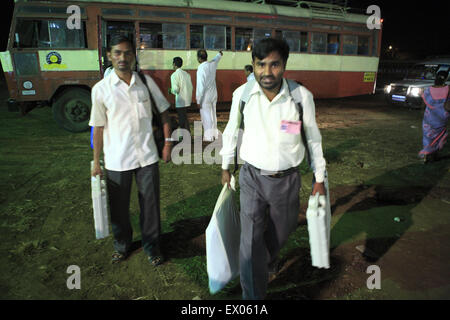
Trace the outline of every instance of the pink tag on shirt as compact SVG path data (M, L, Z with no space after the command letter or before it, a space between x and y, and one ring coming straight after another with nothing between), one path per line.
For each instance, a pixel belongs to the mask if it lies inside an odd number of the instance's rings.
M281 131L286 133L293 134L298 134L300 133L301 125L301 121L292 121L282 120L281 123Z

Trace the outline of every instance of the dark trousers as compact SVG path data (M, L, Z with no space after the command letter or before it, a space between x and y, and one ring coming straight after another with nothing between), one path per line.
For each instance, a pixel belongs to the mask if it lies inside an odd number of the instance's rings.
M129 212L131 190L133 175L135 175L140 209L140 224L143 250L149 255L155 254L155 250L159 250L159 243L161 227L160 222L160 192L159 169L158 162L151 165L127 171L116 171L106 170L108 194L112 229L114 237L114 249L121 253L127 253L130 249L132 242L132 229Z
M176 109L178 114L179 120L179 126L184 129L186 129L189 133L190 131L190 127L187 115L187 111L188 107L177 107Z
M281 178L275 178L260 174L259 170L245 163L240 170L239 182L240 188L240 201L241 209L240 213L241 225L240 262L240 280L243 293L243 299L264 299L266 295L268 279L268 265L276 261L280 250L287 240L290 233L296 229L297 225L300 204L299 193L301 185L300 176L298 171Z

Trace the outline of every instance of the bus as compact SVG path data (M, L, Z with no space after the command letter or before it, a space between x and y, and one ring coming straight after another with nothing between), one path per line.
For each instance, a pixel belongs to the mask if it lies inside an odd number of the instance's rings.
M332 98L374 93L381 43L381 29L369 29L366 24L368 15L348 12L347 8L333 4L298 1L297 6L260 4L240 1L210 0L90 0L59 1L15 0L7 50L0 53L1 62L9 91L10 103L15 103L22 107L37 104L51 105L54 118L60 127L71 132L79 132L88 130L91 103L90 90L103 76L104 71L109 65L105 54L108 42L114 35L126 35L135 42L138 69L154 78L171 103L175 99L168 92L173 58L179 55L183 60L183 69L190 73L195 89L197 64L197 49L203 48L207 50L209 60L222 50L223 54L217 72L218 102L231 102L233 90L245 82L244 66L251 63L252 44L265 37L284 38L289 43L290 53L285 76L300 82L310 90L316 98Z

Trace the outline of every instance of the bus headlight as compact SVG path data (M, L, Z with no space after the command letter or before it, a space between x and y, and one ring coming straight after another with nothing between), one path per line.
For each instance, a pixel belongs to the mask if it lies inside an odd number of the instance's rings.
M386 86L385 90L388 95L391 91L392 89L392 87L393 86L389 85L387 86Z
M409 91L410 91L410 95L414 96L415 97L419 97L421 93L421 88L413 87L411 87Z

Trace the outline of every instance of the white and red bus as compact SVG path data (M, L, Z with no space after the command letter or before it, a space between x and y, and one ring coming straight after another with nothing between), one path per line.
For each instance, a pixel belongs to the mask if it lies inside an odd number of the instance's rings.
M251 51L253 43L264 37L284 37L290 45L290 54L287 66L286 77L299 81L309 88L317 98L329 98L368 94L374 92L381 42L381 30L370 30L366 24L368 15L348 13L345 8L333 5L299 1L299 7L219 0L114 0L34 1L16 0L7 51L0 53L1 62L8 86L10 100L19 103L46 103L51 105L55 119L62 128L74 132L87 130L90 111L90 88L101 79L108 64L106 57L106 46L112 35L121 34L129 37L135 41L139 68L154 78L171 102L174 96L168 94L173 57L180 56L184 62L183 68L190 73L195 87L197 63L196 51L200 48L206 48L210 60L221 49L224 53L217 71L217 81L219 102L231 101L233 91L245 81L244 66L251 63ZM80 24L73 29L73 23L78 16ZM69 29L68 19L72 24Z

